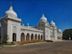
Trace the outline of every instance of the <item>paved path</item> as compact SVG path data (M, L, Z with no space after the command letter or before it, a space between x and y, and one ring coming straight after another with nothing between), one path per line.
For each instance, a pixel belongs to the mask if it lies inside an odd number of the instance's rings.
M0 48L0 54L72 54L72 41L62 41L64 42L60 42L48 43L43 43L30 45L19 46L7 48Z

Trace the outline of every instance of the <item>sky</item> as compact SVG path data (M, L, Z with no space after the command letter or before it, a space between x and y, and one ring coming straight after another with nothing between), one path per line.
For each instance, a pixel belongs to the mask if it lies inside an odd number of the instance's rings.
M72 28L72 0L0 0L0 17L2 17L6 14L4 13L9 9L10 5L12 5L15 12L17 13L19 19L20 17L22 19L22 23L26 25L29 23L29 25L34 26L38 25L38 23L43 13L45 16L45 18L46 16L49 24L52 20L56 23L56 25L57 27L61 29L62 29L62 31L66 29L68 29Z

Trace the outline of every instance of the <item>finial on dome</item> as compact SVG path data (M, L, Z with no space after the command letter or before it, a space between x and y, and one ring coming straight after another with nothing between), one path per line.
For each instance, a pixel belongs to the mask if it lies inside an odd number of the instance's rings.
M10 0L10 8L8 9L13 10L12 2Z
M9 9L12 10L13 10L12 4Z
M46 17L45 16L43 12L42 17Z
M29 23L27 23L28 28L29 27Z

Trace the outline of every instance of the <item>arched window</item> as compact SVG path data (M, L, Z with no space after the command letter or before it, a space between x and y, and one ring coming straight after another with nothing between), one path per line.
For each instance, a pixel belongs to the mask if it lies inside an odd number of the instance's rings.
M38 35L38 40L40 40L40 35Z
M26 38L26 40L29 40L30 35L31 34L27 33Z
M31 40L33 40L34 35L32 33L31 36Z
M25 39L25 34L23 33L21 33L21 41L24 41Z
M15 42L16 40L16 33L13 33L12 41Z
M35 34L35 38L37 41L37 34Z

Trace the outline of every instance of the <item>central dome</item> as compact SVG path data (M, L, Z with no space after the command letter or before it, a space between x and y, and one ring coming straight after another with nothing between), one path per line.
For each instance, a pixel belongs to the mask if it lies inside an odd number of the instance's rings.
M41 18L42 23L43 22L47 22L47 19L44 15L44 13Z
M17 15L15 11L14 11L12 6L10 6L9 10L6 11L6 15L9 15L13 17L17 17Z

